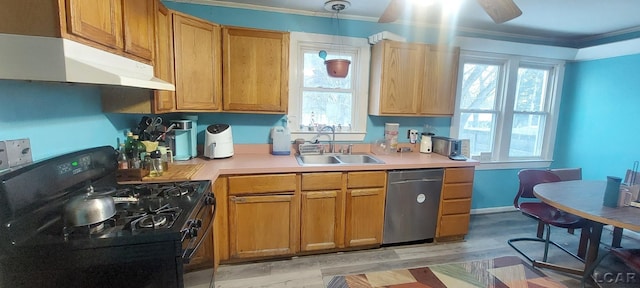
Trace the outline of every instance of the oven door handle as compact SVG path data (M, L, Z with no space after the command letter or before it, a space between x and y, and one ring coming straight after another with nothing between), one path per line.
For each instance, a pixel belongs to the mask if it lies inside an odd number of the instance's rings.
M215 198L212 202L205 198L206 205L201 206L201 209L207 209L213 206L214 208L213 214L205 228L204 234L202 234L202 238L196 243L194 247L188 248L185 249L182 256L184 264L188 264L205 239L205 238L211 229L213 225L213 221L215 218L216 211ZM196 229L196 234L200 227L194 227L199 221L195 220L191 220L190 227L185 230ZM189 242L189 247L197 238L196 236L195 238L191 238ZM206 198L214 197L207 195ZM184 241L185 236L183 236ZM202 224L200 221L200 225ZM188 234L189 232L185 233Z

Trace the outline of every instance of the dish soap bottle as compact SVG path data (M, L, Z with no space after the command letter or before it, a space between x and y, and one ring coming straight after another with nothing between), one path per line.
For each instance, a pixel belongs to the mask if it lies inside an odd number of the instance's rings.
M290 155L291 150L290 133L288 129L282 126L276 126L272 128L271 137L273 142L272 155Z

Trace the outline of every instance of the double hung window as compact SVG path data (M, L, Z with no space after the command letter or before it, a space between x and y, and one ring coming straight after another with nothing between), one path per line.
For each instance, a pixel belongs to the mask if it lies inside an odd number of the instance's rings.
M345 141L363 141L366 131L370 47L367 39L316 34L292 32L291 39L289 112L288 116L290 129L294 138L304 138L308 140L314 137L323 126L334 126L336 131L336 140ZM325 59L348 59L351 63L347 77L343 78L329 77L324 63ZM327 52L326 58L321 58L318 53L323 50Z
M499 55L482 53L462 52L460 62L456 111L452 124L452 135L460 139L469 139L471 157L485 163L498 163L505 168L520 167L544 167L552 160L563 67L563 62L552 60L528 58L508 55Z

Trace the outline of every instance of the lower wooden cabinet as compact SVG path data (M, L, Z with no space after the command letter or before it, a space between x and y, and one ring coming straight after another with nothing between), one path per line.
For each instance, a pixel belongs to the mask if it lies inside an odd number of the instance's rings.
M346 225L345 230L346 238L346 247L364 246L369 245L381 244L382 240L384 220L384 210L385 188L382 187L378 188L352 189L347 190L346 199Z
M344 235L342 222L342 201L344 193L339 190L330 190L328 191L316 191L302 192L301 205L301 234L300 238L301 246L301 251L310 251L334 249L343 245L341 239Z
M215 262L236 262L252 259L295 255L301 253L316 253L361 247L370 247L382 244L387 175L386 171L353 171L349 172L322 172L221 176L216 182L215 191L218 202L214 236ZM438 218L437 239L462 238L468 231L474 167L446 168Z
M269 256L288 255L294 254L297 250L299 236L298 221L298 206L297 195L290 195L233 196L229 196L229 245L231 258L249 258Z
M251 258L272 256L291 255L299 251L299 238L300 232L299 223L299 177L295 174L276 174L274 175L256 175L234 176L228 177L228 245L230 258Z
M449 168L445 169L441 200L438 219L437 234L436 238L461 238L467 234L469 225L470 218L471 200L474 175L474 167L462 167L458 168Z

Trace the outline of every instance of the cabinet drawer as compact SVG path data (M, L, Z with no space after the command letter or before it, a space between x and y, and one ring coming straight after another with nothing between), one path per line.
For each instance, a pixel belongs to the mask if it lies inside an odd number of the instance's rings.
M444 200L442 204L442 215L461 214L468 214L470 213L471 205L471 199L456 199L454 200Z
M456 215L450 215L442 216L441 218L439 230L438 237L454 236L467 234L469 225L470 215L468 214L458 214Z
M444 178L444 183L454 183L469 182L473 182L474 174L474 167L466 167L462 168L449 168L445 169Z
M443 184L443 192L442 199L444 200L451 199L470 198L472 194L472 189L473 183L457 183L453 184Z
M314 190L333 190L335 189L340 190L342 187L342 172L334 172L332 173L303 173L302 176L301 189L305 191Z
M348 172L348 179L347 184L348 188L355 188L378 187L384 187L386 183L386 172L382 171L373 171L369 172Z
M273 174L269 175L259 175L233 176L228 178L229 195L265 193L294 192L296 191L297 183L295 174Z

